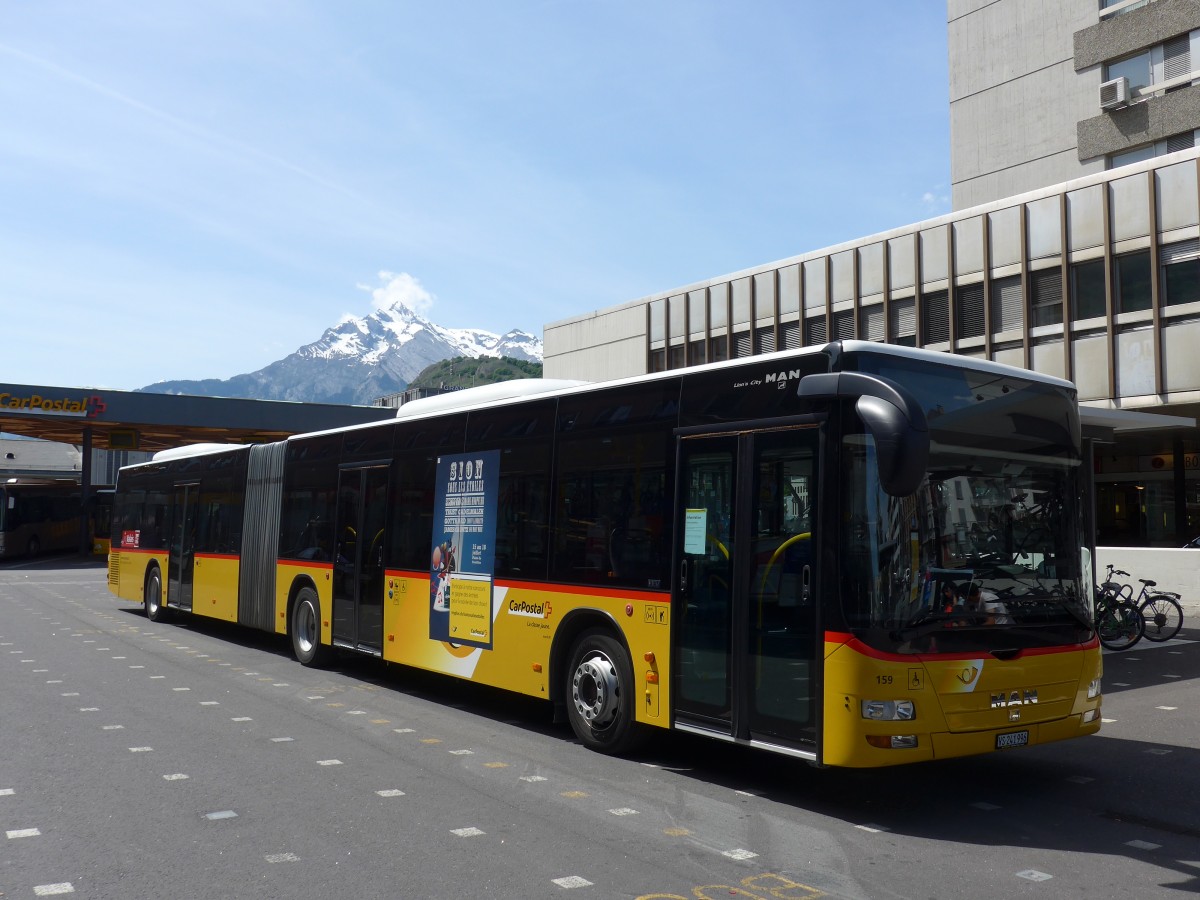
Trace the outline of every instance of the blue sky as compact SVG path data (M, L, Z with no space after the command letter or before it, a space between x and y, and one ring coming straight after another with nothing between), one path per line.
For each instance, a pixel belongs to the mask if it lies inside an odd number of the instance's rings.
M407 297L443 326L536 332L549 322L939 215L950 210L945 0L705 2L701 0L438 1L207 0L203 3L39 0L5 4L0 31L0 306L5 326L0 382L134 389L162 379L220 377L256 370L314 340L346 314L363 315L391 297Z

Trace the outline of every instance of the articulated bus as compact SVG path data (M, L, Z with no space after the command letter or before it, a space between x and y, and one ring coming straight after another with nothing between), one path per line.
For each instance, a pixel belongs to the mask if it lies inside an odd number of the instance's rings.
M40 553L76 549L80 538L81 492L79 482L74 480L51 480L31 478L11 478L0 482L0 559L19 556L35 557Z
M544 699L587 748L624 753L662 729L685 731L798 757L820 766L872 767L983 753L1091 734L1099 729L1101 660L1081 539L1081 440L1075 390L1070 383L990 362L874 343L848 341L603 383L508 382L410 402L387 422L303 435L270 445L186 448L120 471L107 582L118 597L140 603L154 621L179 610L286 635L300 664L318 665L339 648Z

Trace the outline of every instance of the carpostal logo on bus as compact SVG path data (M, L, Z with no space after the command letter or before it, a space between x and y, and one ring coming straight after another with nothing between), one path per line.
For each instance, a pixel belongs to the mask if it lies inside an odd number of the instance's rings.
M786 388L788 384L797 381L802 378L802 371L797 369L764 373L762 377L734 383L733 388L754 387L760 387L773 385L780 390Z
M0 410L6 413L96 418L108 408L105 402L99 395L79 397L60 396L56 397L34 394L23 396L13 394L9 392L0 392Z
M552 613L551 603L547 601L540 603L533 603L521 600L510 599L508 603L508 611L511 615L541 619L550 617Z

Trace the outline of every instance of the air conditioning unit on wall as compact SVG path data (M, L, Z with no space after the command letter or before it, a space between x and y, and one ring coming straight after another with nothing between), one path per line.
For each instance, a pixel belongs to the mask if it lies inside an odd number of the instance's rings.
M1104 82L1100 86L1100 106L1102 110L1114 110L1123 108L1129 105L1130 99L1128 77L1120 77L1119 78Z

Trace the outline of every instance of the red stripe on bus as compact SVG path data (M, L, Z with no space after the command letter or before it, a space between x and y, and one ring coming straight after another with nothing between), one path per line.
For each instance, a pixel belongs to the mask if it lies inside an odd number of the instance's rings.
M636 589L622 589L602 587L591 587L584 585L566 585L555 583L547 583L496 579L494 583L497 586L516 589L577 595L587 595L622 600L639 600L644 602L659 603L669 605L670 599L667 592L658 592L640 591ZM385 577L408 577L422 579L429 579L429 573L421 571L385 570Z
M890 662L904 662L916 659L932 658L949 660L958 659L977 659L982 656L990 654L985 650L973 652L938 652L911 654L900 654L890 653L870 647L851 634L839 632L826 631L825 642L845 645L851 650L864 656ZM1015 658L1076 652L1098 648L1098 639L1093 635L1092 639L1082 644L1066 644L1053 647L1027 648L1020 651Z
M282 558L277 558L277 564L305 568L310 568L326 570L333 570L333 562L325 562L306 560L298 560Z
M205 552L198 552L193 555L198 559L215 559L236 560L240 560L240 554L211 553Z

